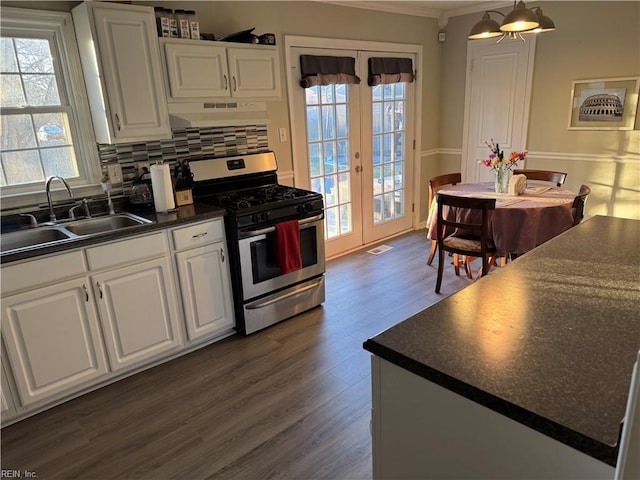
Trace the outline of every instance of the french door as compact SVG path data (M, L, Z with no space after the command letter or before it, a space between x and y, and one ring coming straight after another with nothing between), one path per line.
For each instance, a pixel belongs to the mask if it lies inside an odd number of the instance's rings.
M291 48L290 84L292 103L292 138L294 142L294 164L296 185L322 193L325 201L325 249L329 258L412 228L413 223L414 109L414 83L381 84L370 88L367 83L367 65L370 57L396 56L411 57L415 65L415 55L406 53L306 48ZM336 84L300 88L299 56L304 54L313 55L352 57L356 59L356 74L362 79L359 85Z

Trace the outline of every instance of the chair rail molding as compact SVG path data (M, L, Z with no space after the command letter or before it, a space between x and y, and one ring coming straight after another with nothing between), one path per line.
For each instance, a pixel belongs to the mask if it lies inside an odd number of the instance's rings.
M603 153L599 154L581 153L558 152L538 151L528 151L527 159L552 160L556 161L560 159L573 162L600 162L631 163L631 164L640 163L640 154L631 152L617 153ZM462 149L448 148L433 148L435 149L424 150L420 152L420 157L426 157L440 155L462 155Z

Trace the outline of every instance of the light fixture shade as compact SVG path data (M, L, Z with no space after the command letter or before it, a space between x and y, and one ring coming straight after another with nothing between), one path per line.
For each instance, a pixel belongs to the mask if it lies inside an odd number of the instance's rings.
M500 29L500 25L495 20L491 19L489 14L486 11L481 20L475 24L472 28L468 37L470 39L476 39L489 38L499 36L504 34Z
M517 3L517 5L504 19L500 28L501 31L506 32L522 32L533 29L539 26L538 16L531 10L527 8L522 0Z
M543 32L555 30L555 25L551 18L544 15L541 8L539 6L534 10L538 18L539 26L533 31L538 32Z

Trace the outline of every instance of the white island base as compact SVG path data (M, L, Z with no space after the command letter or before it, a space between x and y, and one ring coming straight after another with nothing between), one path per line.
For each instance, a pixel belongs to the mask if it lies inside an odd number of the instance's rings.
M524 478L547 479L613 479L615 468L496 412L376 356L372 356L372 395L373 475L374 480L389 479L457 479L502 478L515 479Z

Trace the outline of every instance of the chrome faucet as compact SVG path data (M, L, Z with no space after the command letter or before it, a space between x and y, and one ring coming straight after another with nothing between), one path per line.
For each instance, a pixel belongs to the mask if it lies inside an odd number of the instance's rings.
M50 214L50 222L56 222L56 217L54 213L50 187L52 180L56 179L63 183L69 195L69 197L73 197L73 194L69 185L63 177L57 176L51 176L47 178L45 187L47 198Z
M92 216L88 205L89 201L88 198L83 198L79 204L77 204L70 208L69 213L69 218L73 220L74 219L76 219L75 210L79 208L84 208L84 212L85 218L91 218Z

